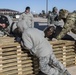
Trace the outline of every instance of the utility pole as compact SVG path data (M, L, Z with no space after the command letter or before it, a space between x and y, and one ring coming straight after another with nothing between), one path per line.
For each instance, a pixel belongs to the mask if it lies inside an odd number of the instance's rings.
M46 15L48 12L48 0L46 0Z
M48 0L46 0L46 16L48 13ZM49 22L47 17L47 26L49 25L48 21Z

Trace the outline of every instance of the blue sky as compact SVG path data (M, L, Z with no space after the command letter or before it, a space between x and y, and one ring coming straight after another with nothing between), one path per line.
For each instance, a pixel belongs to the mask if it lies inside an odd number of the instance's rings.
M46 10L46 0L0 0L0 8L6 8L16 10L22 12L25 10L26 6L30 6L31 7L31 11L34 11L38 13L42 11L43 10L47 11ZM48 9L51 10L52 10L52 9L55 5L58 9L65 8L63 9L68 9L70 11L76 10L76 0L48 0Z

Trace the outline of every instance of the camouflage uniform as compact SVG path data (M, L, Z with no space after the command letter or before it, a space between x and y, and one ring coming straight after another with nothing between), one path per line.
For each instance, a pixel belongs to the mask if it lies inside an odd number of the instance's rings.
M30 27L34 27L34 23L33 16L31 13L25 13L21 14L21 15L19 19L19 22L23 20L25 21L28 28Z
M54 24L55 19L55 17L57 21L58 16L58 12L57 14L58 9L55 7L53 7L52 12L53 13L49 13L48 18L48 25L53 24Z
M60 39L66 35L64 34L68 34L66 33L72 31L75 35L76 33L76 13L69 13L67 17L66 23L65 24L61 32L57 37L57 39Z
M7 26L3 28L4 27L0 26L0 36L3 36L7 34L7 31L6 31L10 23L9 24L8 18L4 15L0 15L0 22L1 24L5 24Z
M21 43L24 48L29 50L32 54L37 56L39 58L40 70L44 73L48 75L71 75L67 72L69 71L66 71L66 69L56 58L53 52L52 47L48 41L44 38L44 33L41 31L35 28L29 28L23 32L22 35L22 39Z
M50 15L49 13L48 20L48 25L53 24L54 24L55 18L56 17L59 15L56 13L51 13Z
M17 28L16 24L17 25L16 21L15 24L10 17L9 15L1 15L0 18L0 23L2 23L2 22L6 24L8 26L5 28L1 28L0 26L0 36L9 35L10 37L10 35L14 36L14 34L13 34L15 29Z

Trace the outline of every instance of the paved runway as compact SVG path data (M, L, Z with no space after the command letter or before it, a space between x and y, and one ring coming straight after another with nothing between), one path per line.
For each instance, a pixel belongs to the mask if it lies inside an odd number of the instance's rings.
M76 75L76 66L71 67L67 68L71 75Z

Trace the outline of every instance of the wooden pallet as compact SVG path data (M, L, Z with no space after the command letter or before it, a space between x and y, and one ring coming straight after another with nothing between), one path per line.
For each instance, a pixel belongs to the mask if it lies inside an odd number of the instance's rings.
M39 62L37 57L31 55L28 50L24 50L24 49L22 50L20 46L17 42L14 42L14 38L6 37L0 37L0 73L2 73L4 75L36 75L38 73L39 69L39 65L38 61ZM73 66L71 65L76 65L76 55L75 50L76 50L75 46L75 42L73 41L65 41L59 40L61 41L51 41L51 42L49 41L52 45L54 53L57 58L61 63L62 61L62 64L66 67Z
M75 46L75 42L74 41L70 41L60 40L61 41L57 41L53 42L54 41L50 42L52 44L54 52L58 60L62 62L65 67L71 66L72 65L76 65L76 59Z
M33 66L32 61L32 60L29 52L24 52L27 50L22 51L20 45L18 43L14 42L14 38L6 37L2 37L4 38L0 38L0 72L4 75L35 75L33 73L33 69L32 64Z
M70 41L60 40L58 41L49 41L53 48L53 51L57 59L66 67L75 66L76 64L76 54L75 50L76 52L75 43L74 41ZM39 65L37 61L38 59L37 60L35 56L33 59L37 62L32 61L34 62L33 66L34 64L34 73L37 74L39 70L38 64ZM36 66L36 67L35 68L35 66Z

